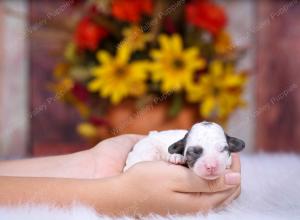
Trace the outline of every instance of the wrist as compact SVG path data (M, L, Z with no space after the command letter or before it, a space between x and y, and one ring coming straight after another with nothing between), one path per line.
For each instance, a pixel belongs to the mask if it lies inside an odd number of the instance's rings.
M89 169L87 171L88 175L87 178L91 179L95 179L106 178L110 176L108 174L107 176L104 169L103 171L103 164L101 164L105 158L103 158L103 155L99 149L95 150L94 148L80 152L82 158L83 157L84 158L83 162L87 167L85 168Z
M129 201L128 197L130 196L128 193L126 184L123 179L122 175L114 177L101 179L94 181L94 190L91 191L91 196L94 198L90 201L94 201L93 203L96 210L101 214L111 215L115 216L124 215L128 214L127 208L129 205ZM132 200L132 198L129 199Z
M65 170L69 170L69 173L65 173L65 176L62 177L72 178L87 179L94 179L94 168L95 170L94 158L89 152L88 150L87 150L79 152L68 155L65 155L65 157L63 161L66 163L61 166L65 167Z
M111 151L106 148L103 146L101 146L102 142L100 142L97 146L93 148L86 151L85 153L89 154L90 161L89 162L92 166L91 171L92 169L91 177L89 177L93 179L106 178L120 175L121 172L122 174L123 167L122 169L118 169L116 164L122 163L121 162L122 158L114 158L115 155L112 155Z

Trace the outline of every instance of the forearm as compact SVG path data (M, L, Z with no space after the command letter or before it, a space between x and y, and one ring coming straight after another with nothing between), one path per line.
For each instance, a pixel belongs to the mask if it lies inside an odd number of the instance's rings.
M6 177L0 177L0 206L6 206L10 205L12 206L25 204L52 205L56 207L68 207L75 203L93 207L99 212L105 214L120 214L123 208L120 205L119 190L120 188L118 183L115 179L89 180L74 179L42 178Z
M74 178L92 178L95 164L94 158L90 155L89 151L83 151L76 153L67 155L47 157L20 160L6 161L0 162L0 176L40 177L51 177Z

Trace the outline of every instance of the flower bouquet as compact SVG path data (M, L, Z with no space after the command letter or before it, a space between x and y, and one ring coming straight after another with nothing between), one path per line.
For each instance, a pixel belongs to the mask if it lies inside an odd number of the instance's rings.
M238 108L244 105L242 94L246 80L246 73L237 71L235 66L240 54L232 44L230 36L226 31L227 17L223 8L214 2L206 0L179 0L175 1L133 0L94 0L85 2L70 41L65 48L64 60L56 66L54 73L55 81L52 85L52 89L56 91L65 90L64 101L77 108L84 121L78 125L78 132L85 137L99 139L127 131L126 127L134 120L133 113L137 119L142 117L141 111L150 106L145 124L152 124L152 117L155 113L153 105L164 105L163 118L157 120L176 120L187 106L193 110L188 114L197 114L190 123L198 119L213 120L224 124L232 113ZM125 111L130 108L125 117L112 116L111 112ZM150 129L157 129L148 126L145 130Z

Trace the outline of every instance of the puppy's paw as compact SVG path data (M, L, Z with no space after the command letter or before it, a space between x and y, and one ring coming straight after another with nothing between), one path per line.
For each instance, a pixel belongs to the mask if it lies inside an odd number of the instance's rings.
M170 154L168 160L168 162L175 164L185 164L186 160L184 156L180 154Z

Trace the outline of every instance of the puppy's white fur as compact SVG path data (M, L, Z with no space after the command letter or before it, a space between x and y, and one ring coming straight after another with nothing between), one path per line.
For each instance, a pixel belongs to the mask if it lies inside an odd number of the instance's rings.
M222 151L228 144L226 138L225 133L222 127L215 123L210 123L209 125L205 125L206 122L202 123L198 123L193 126L190 131L187 140L185 151L186 152L190 146L201 146L203 149L203 154L196 162L193 168L193 170L197 175L201 176L205 173L204 166L205 163L209 163L212 161L216 161L218 164L218 171L217 176L221 175L225 170L225 169L231 165L231 157L227 151Z
M172 144L181 139L187 134L187 130L169 130L165 131L160 132L156 131L151 131L148 136L137 142L132 151L129 153L124 170L126 170L135 164L139 162L146 161L150 161L161 160L168 161L170 155L168 152L168 147Z
M228 145L224 131L221 126L215 123L202 122L193 125L188 134L184 154L185 155L188 148L198 146L203 148L203 153L193 166L193 171L200 176L205 177L205 169L204 165L213 161L218 163L218 172L214 178L222 174L231 163L231 158L227 151L222 151L224 147ZM154 131L150 132L149 135L137 143L129 154L124 171L125 171L136 163L144 161L151 161L160 160L169 161L173 163L180 164L185 162L184 156L176 154L169 154L168 149L170 145L184 138L188 131L186 130L169 130L160 132Z

